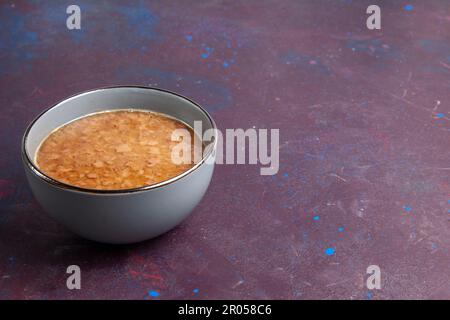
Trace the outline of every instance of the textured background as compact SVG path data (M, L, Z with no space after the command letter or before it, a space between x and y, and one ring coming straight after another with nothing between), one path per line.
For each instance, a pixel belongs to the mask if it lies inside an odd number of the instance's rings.
M82 31L69 31L65 26L67 1L1 1L0 14L0 299L70 298L205 299L226 298L333 299L450 298L450 167L450 9L447 1L226 1L123 1L74 1L82 10ZM77 238L49 218L35 202L26 183L20 159L20 141L26 125L45 108L71 94L91 88L117 84L150 85L176 91L196 100L208 109L221 128L281 128L280 171L277 176L259 176L259 166L218 165L208 193L191 217L176 229L152 241L130 246L104 246ZM368 31L365 25L367 5L376 3L382 7L382 31ZM366 268L373 263L382 267L382 290L368 291L365 286ZM77 263L82 269L82 291L66 290L66 266Z

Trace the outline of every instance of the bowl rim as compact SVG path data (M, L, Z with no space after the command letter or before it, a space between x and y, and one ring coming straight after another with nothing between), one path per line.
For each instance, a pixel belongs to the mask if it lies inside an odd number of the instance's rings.
M26 129L22 139L22 146L21 150L23 162L38 178L58 188L77 192L95 194L107 194L105 195L136 193L160 188L173 183L198 169L213 153L216 149L217 145L217 128L216 124L208 112L199 104L193 100L175 92L168 90L154 87L137 85L116 85L91 89L76 93L61 100L46 109L33 119ZM26 148L27 139L30 131L34 125L43 115L70 99L76 98L83 95L105 90L116 89L120 88L141 89L158 91L173 95L183 99L190 103L201 111L208 119L214 132L214 136L213 147L208 149L200 161L191 168L170 179L164 180L158 183L144 186L136 188L107 190L103 189L92 189L75 186L61 182L47 175L38 168L31 159Z

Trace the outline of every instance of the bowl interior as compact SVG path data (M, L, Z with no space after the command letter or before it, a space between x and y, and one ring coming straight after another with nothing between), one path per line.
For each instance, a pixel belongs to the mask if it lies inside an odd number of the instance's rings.
M158 89L142 87L114 87L95 90L79 94L69 98L59 103L42 114L35 120L29 128L25 136L24 143L24 148L29 160L34 162L35 154L43 139L47 137L52 131L65 124L76 119L92 113L109 110L126 109L140 109L162 113L180 120L193 128L194 126L194 121L202 121L202 135L205 130L214 129L214 123L205 111L197 105L189 100L173 93ZM209 156L209 152L205 152L205 157Z

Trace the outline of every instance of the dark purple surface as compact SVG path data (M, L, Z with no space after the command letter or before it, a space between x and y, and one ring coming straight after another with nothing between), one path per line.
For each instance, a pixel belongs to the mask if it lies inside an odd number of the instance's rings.
M449 144L450 128L450 10L446 1L328 1L235 1L227 6L218 2L180 1L75 1L82 9L82 31L70 31L65 28L66 4L47 1L3 2L0 6L0 144L0 299L74 298L201 299L229 298L332 299L450 298L450 224ZM218 165L206 196L188 220L174 230L154 240L131 246L103 246L78 238L50 219L35 202L26 183L20 159L20 140L27 123L48 106L78 91L114 84L150 85L176 91L197 101L210 111L220 128L281 128L280 171L275 177L260 176L258 165ZM382 31L370 31L365 27L367 5L378 2L382 9ZM67 265L78 264L82 271L82 290L69 291L65 286ZM367 266L374 264L381 266L382 290L369 291L365 286ZM326 247L335 249L333 256L325 253Z

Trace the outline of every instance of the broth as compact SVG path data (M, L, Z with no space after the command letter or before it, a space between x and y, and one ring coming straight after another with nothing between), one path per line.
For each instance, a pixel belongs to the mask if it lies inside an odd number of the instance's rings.
M117 110L91 114L64 125L53 132L43 140L36 154L35 162L40 170L55 180L74 186L91 189L115 190L137 188L158 183L176 176L193 167L195 163L175 164L172 160L171 155L173 147L181 142L191 144L192 157L197 148L194 139L198 139L193 130L182 122L158 113L136 110ZM172 141L171 134L176 129L185 129L190 132L191 142L177 141Z

